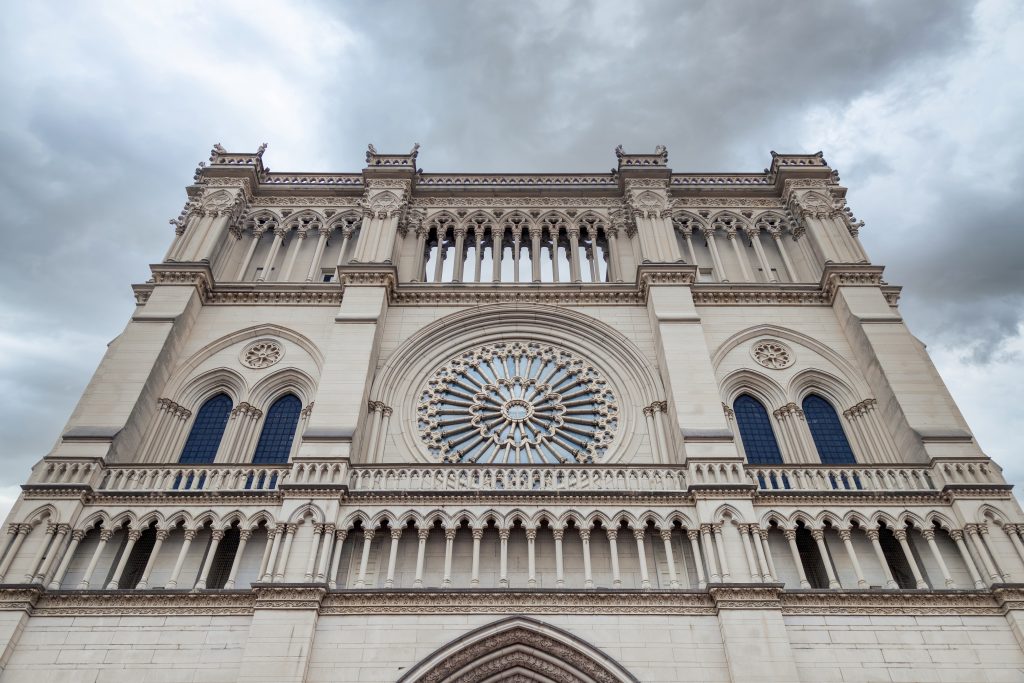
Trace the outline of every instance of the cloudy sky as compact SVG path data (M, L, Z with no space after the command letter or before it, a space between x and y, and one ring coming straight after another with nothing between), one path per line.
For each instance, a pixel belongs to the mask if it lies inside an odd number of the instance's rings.
M48 451L110 340L121 330L133 306L129 283L147 280L149 264L162 258L194 169L215 141L242 152L270 143L264 162L277 171L356 171L369 141L385 152L422 144L420 162L426 171L605 171L614 164L614 145L644 152L665 143L673 169L684 171L758 171L769 164L769 151L823 152L850 190L849 204L867 225L861 234L873 261L886 265L888 281L906 286L902 308L915 333L925 342L982 445L1015 483L1024 482L1024 461L1017 449L1024 364L1024 227L1013 205L1024 162L1024 4L1010 0L795 2L469 2L264 3L239 2L8 3L0 29L0 198L6 208L0 254L0 512L5 512L32 464Z

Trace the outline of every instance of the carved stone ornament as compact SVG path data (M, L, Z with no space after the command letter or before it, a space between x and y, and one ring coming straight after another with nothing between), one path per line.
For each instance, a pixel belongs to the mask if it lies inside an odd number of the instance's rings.
M433 457L448 463L523 464L593 463L602 461L618 425L618 410L613 393L600 373L585 360L566 350L534 342L509 342L488 344L465 352L439 368L428 381L421 394L418 415L421 436Z
M250 368L257 369L264 369L272 366L279 362L284 356L284 350L283 346L274 340L267 339L263 339L252 343L245 347L240 355L240 359L243 365Z
M791 366L794 361L794 355L790 347L776 340L770 339L765 339L755 343L751 348L751 356L762 366L769 369L780 370Z

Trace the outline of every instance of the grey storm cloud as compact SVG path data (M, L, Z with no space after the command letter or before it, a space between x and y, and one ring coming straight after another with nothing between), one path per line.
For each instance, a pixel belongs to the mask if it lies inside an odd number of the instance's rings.
M276 170L358 170L367 141L386 151L422 143L421 164L429 171L601 171L612 167L615 144L642 150L666 143L675 170L759 170L769 163L769 151L823 151L850 187L850 205L867 223L862 239L891 282L907 286L902 306L914 330L947 360L941 369L956 393L961 378L1006 363L1021 343L1024 235L1012 193L1024 161L1019 129L1024 88L1014 77L1024 62L1024 15L1010 0L813 3L801 2L537 2L191 3L25 3L8 7L0 31L0 152L0 197L5 207L0 255L0 427L4 445L0 490L11 490L52 444L109 341L121 330L133 305L129 284L148 279L148 264L161 259L194 168L214 141L242 151L270 142L265 161ZM974 422L983 446L1007 466L1007 476L1024 479L1024 468L1010 459L1014 429L983 418ZM982 396L960 401L969 418L985 414Z

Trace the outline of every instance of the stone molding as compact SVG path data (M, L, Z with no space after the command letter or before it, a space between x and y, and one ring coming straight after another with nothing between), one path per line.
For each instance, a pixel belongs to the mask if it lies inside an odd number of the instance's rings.
M784 590L780 584L712 584L705 590L456 590L427 589L423 590L330 590L323 584L256 584L251 590L144 590L50 591L38 586L0 586L0 610L50 616L201 615L251 615L255 609L314 609L325 615L372 614L600 614L713 615L724 609L780 609L784 615L1000 615L1009 610L1024 609L1024 585L999 583L990 590L907 591L903 590Z

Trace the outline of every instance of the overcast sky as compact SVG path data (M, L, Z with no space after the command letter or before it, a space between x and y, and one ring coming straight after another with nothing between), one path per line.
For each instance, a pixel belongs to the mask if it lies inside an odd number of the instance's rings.
M759 171L770 163L769 151L823 153L841 173L867 249L890 282L906 286L901 307L914 332L924 341L980 442L1015 484L1024 481L1017 412L1024 380L1024 232L1015 202L1024 167L1024 4L1010 0L886 2L470 2L262 3L248 2L7 3L0 27L0 196L6 208L0 254L0 512L5 513L32 465L49 450L109 342L123 327L134 305L129 284L144 281L174 236L167 219L179 214L194 168L215 141L234 151L252 151L266 140L265 164L278 171L358 171L368 141L383 151L403 151L420 141L420 165L427 171L606 171L614 165L614 145L643 152L665 143L676 171Z

